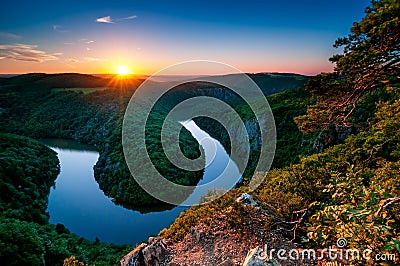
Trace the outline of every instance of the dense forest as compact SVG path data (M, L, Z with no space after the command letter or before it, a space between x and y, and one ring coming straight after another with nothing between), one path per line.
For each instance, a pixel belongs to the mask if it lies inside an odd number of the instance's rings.
M35 140L28 138L11 134L0 133L0 187L1 191L0 200L0 259L3 265L62 265L65 258L75 255L77 259L99 265L118 265L120 257L124 255L131 247L122 245L112 245L104 243L89 241L70 233L62 224L53 225L48 222L49 218L46 212L48 195L59 172L59 163L55 152Z

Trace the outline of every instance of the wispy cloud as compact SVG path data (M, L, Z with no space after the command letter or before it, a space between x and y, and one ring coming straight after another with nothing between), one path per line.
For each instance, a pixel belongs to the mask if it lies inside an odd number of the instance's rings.
M96 19L96 22L103 23L107 23L109 24L117 22L117 21L128 20L136 19L138 17L135 15L131 15L133 16L130 16L122 18L115 19L111 19L111 16L107 16L101 17Z
M53 30L57 32L64 33L69 31L67 30L63 27L64 26L59 25L52 25Z
M90 62L95 62L106 61L104 59L98 58L89 57L85 57L84 60Z
M86 44L90 44L96 42L92 40L89 41L86 41Z
M49 54L43 51L36 49L38 45L18 44L14 44L10 45L0 45L0 59L12 59L22 61L43 62L52 60L56 60L59 58L56 56L61 54L59 53L53 54Z
M6 32L0 32L0 38L9 39L18 39L22 37L20 36L12 33Z
M77 63L81 62L77 59L73 58L70 58L65 60L68 62L73 63Z
M138 17L135 15L131 15L133 16L129 16L124 18L117 19L117 21L124 20L130 20L135 19Z
M109 16L104 16L106 17L101 17L96 19L96 22L101 23L106 23L111 24L109 23L114 23L111 19L111 17Z
M70 63L76 64L78 63L95 62L102 62L107 60L99 58L93 57L85 57L80 59L73 58L69 58L64 60L65 62Z

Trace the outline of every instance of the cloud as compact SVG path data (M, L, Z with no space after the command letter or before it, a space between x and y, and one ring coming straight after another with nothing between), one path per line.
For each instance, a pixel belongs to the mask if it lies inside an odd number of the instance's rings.
M84 60L89 62L93 62L106 61L104 59L89 57L85 57Z
M124 20L130 20L135 19L138 17L135 15L131 15L133 16L129 16L124 18L117 19L117 21Z
M65 60L68 62L73 63L77 63L81 62L77 59L73 58L70 58Z
M103 23L114 23L111 19L111 17L109 16L104 16L106 17L101 17L96 19L96 22Z
M120 18L113 20L112 21L111 16L107 16L101 17L96 19L96 22L102 23L106 23L110 24L111 23L115 23L116 21L129 20L135 19L138 17L135 15L131 15L133 16L123 17L125 18Z
M89 41L86 41L86 44L90 44L96 42L92 40Z
M0 45L0 59L12 59L20 61L43 62L53 60L57 60L59 53L53 54L49 54L43 51L35 49L38 45L18 44L14 44L10 45Z
M0 38L13 39L18 39L22 37L20 36L12 33L6 32L0 32Z
M59 25L52 25L53 30L57 32L64 33L64 32L68 32L68 30L66 30L63 26Z
M107 61L104 59L92 57L85 57L81 59L80 60L75 58L71 58L65 59L65 62L76 64L77 63L95 62L98 62Z

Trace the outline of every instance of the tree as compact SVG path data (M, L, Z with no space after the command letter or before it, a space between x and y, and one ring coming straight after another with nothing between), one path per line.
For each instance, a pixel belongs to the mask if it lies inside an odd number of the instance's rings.
M317 104L308 108L308 115L296 118L296 122L302 124L301 129L306 132L314 131L332 125L350 127L348 122L349 118L357 107L357 103L364 94L383 87L388 84L398 83L400 79L400 0L372 0L372 7L367 7L365 11L366 15L359 23L354 23L350 34L346 37L338 38L333 47L343 48L343 53L332 56L329 60L336 64L334 73L319 75L308 83L307 87L318 100Z

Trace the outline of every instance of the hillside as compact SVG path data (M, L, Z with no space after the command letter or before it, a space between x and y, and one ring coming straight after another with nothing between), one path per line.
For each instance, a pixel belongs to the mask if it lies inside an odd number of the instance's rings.
M206 264L210 261L215 265L331 265L400 265L400 186L400 94L399 23L400 5L398 1L373 1L361 22L354 23L349 36L337 39L334 47L343 47L343 53L329 59L337 65L332 73L321 73L307 82L304 90L314 98L307 102L307 112L301 115L294 104L294 122L304 135L300 148L311 144L318 153L302 157L298 162L294 160L286 166L277 161L282 166L266 173L256 173L255 177L265 177L263 184L249 194L242 194L249 191L245 179L243 187L234 189L214 202L192 207L180 215L170 227L161 231L159 236L168 240L162 257L152 256L153 261L158 259L170 262ZM284 243L278 243L282 237L295 245L291 250L297 252L314 250L319 260L308 262L299 257L282 260L282 255L289 253ZM213 135L227 145L227 133L214 125L209 127ZM255 254L265 251L263 244L267 244L269 252L276 252L270 257L261 259ZM272 101L284 95L291 95L294 91L272 96ZM222 247L234 245L236 253ZM348 253L354 251L365 254L357 257ZM271 105L275 115L279 109ZM287 142L283 149L290 149ZM150 243L149 250L157 243ZM284 251L276 253L280 247ZM248 251L246 260L243 254ZM247 244L238 246L243 241Z

